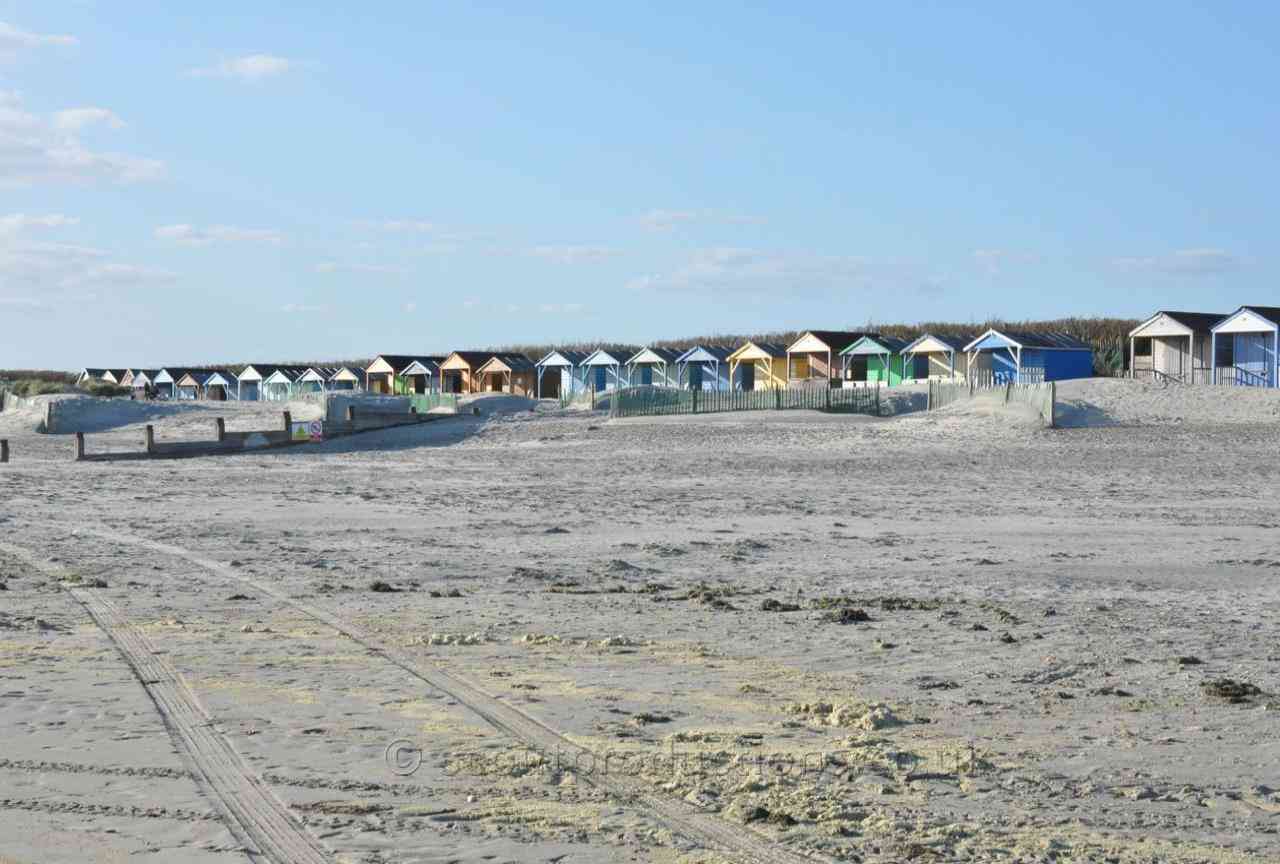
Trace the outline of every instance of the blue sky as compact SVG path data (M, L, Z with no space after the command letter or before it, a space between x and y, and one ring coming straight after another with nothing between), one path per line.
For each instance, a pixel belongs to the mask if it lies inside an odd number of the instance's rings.
M705 333L860 325L868 322L1106 314L1142 316L1157 307L1228 311L1241 303L1280 303L1273 243L1280 190L1280 116L1275 109L1280 13L1274 4L974 4L545 3L370 3L315 9L312 4L222 2L192 15L186 3L0 1L0 368L322 359L568 339L647 340Z

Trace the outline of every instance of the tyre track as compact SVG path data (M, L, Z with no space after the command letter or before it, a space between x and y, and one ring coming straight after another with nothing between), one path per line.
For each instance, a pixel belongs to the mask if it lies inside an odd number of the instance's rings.
M132 545L185 560L225 579L244 584L323 623L451 698L512 739L545 754L564 754L563 765L582 781L600 788L642 810L688 840L721 852L739 864L807 864L828 859L791 850L746 826L732 824L681 799L659 794L643 781L628 776L601 774L591 771L574 771L572 765L596 765L602 762L592 750L575 743L542 722L490 694L468 680L439 665L423 663L320 608L291 597L279 589L242 574L226 564L172 544L77 526L71 533L91 536L114 543Z
M86 610L127 663L160 714L171 738L190 767L193 779L218 810L225 824L252 859L278 864L329 864L331 858L235 751L180 674L156 649L141 630L130 624L118 608L97 589L76 588L64 583L62 587ZM62 566L39 558L24 548L0 542L0 550L27 562L45 574L62 580L71 574Z

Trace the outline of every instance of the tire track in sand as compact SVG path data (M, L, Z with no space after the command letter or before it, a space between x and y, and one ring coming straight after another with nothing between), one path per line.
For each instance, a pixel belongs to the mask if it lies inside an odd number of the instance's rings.
M599 765L601 761L591 749L578 745L540 721L481 689L475 684L440 665L423 663L324 610L286 595L282 590L239 573L233 567L178 546L131 535L119 535L78 525L70 531L123 545L132 545L183 559L230 581L241 583L321 622L451 698L512 739L545 754L565 754L566 768L582 781L606 791L641 810L686 839L719 852L739 864L807 864L828 859L791 850L746 826L732 824L685 801L658 793L642 780L627 776L573 770L572 765Z
M243 760L224 735L217 731L213 721L185 680L139 629L129 623L120 610L96 589L75 588L64 582L62 586L89 614L125 660L159 712L171 738L190 767L193 779L214 805L226 826L252 859L277 864L330 864L331 858ZM0 543L0 550L21 559L48 576L62 580L71 575L64 567L40 558L27 550L7 543Z

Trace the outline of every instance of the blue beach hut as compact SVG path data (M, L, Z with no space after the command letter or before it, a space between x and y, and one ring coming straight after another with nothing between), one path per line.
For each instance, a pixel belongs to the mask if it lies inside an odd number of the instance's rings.
M1214 382L1220 384L1274 388L1278 386L1277 359L1280 355L1280 308L1261 306L1243 306L1214 325L1211 330Z
M733 351L728 348L720 346L703 346L699 345L690 348L676 358L677 385L683 389L698 390L728 390L730 383L730 367L729 358Z
M1093 373L1093 358L1091 346L1075 337L1061 333L1035 333L998 330L991 328L965 346L970 377L989 375L995 383L1032 383L1090 377Z

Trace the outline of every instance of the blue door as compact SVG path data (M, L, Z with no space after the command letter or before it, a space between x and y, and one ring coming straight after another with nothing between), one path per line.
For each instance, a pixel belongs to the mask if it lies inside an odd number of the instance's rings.
M1236 335L1234 349L1236 367L1244 373L1236 375L1238 383L1248 386L1272 386L1271 370L1275 367L1272 356L1273 335L1269 333L1250 333Z
M701 363L695 363L688 366L688 372L689 388L693 390L700 390L703 386L703 371Z
M594 370L594 387L597 392L601 392L607 389L607 368L603 366L597 366Z
M741 391L753 391L755 388L755 368L754 363L749 363L738 366L739 376L739 383Z
M653 367L647 364L640 367L640 386L652 386L653 380Z

